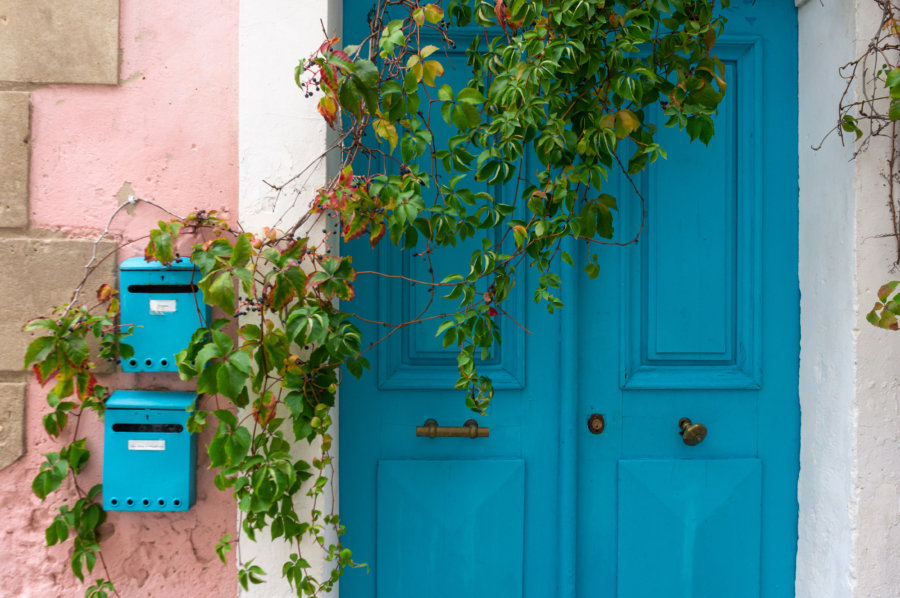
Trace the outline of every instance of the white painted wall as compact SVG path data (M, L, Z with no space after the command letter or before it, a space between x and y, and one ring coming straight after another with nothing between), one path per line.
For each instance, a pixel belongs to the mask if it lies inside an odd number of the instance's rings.
M900 357L900 335L871 327L865 320L879 286L896 275L889 272L894 256L892 238L882 237L892 229L886 203L885 160L888 154L885 142L874 143L853 162L852 147L842 147L835 136L818 153L810 150L837 119L838 96L843 88L836 69L862 52L879 24L872 0L809 2L800 3L800 230L801 346L800 394L801 408L801 469L798 490L800 509L796 596L803 598L900 596L900 444L897 364Z
M888 188L886 161L891 151L886 138L870 145L856 160L856 338L856 410L857 414L856 465L853 471L857 516L851 570L855 572L857 581L855 597L900 596L900 416L900 379L900 334L871 327L864 319L874 302L877 290L887 280L900 278L900 272L890 272L897 257L887 202ZM881 14L871 0L858 0L856 52L861 54L879 29Z
M797 560L796 597L801 598L850 597L856 581L850 569L855 505L852 480L855 460L856 408L854 400L855 357L855 287L854 163L849 161L853 150L841 146L837 139L831 139L816 153L809 148L818 144L836 118L841 85L835 69L849 60L853 52L854 2L811 0L799 7L799 164L800 185L799 276L801 292L801 343L799 396L801 404L801 468L798 488L799 510L799 540Z
M316 161L325 151L331 138L324 121L317 111L315 98L305 98L294 82L293 71L300 58L310 56L324 39L323 26L331 37L340 33L340 2L325 0L253 0L240 3L239 52L239 160L240 176L239 221L246 231L255 232L274 223L280 228L287 228L305 212L316 189L324 183L327 167L325 160ZM240 556L245 561L252 559L267 572L267 583L252 587L240 596L266 598L292 597L297 595L281 577L281 566L291 552L285 543L259 534L255 543L242 535L240 542ZM309 546L303 555L319 573L319 580L326 575L320 549ZM269 184L282 186L314 161L316 166L304 173L278 194ZM321 238L324 222L316 222L309 229L313 237ZM299 444L297 456L305 455L308 461L314 452ZM335 409L332 435L337 438L337 414ZM302 509L307 507L305 495L298 500L297 507ZM331 505L319 504L327 512ZM333 454L337 460L337 441ZM336 478L333 497L337 497Z

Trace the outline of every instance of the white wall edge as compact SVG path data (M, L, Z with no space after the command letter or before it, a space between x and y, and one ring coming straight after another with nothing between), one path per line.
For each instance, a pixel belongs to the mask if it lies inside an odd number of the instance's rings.
M294 68L300 59L310 56L323 42L323 24L330 36L341 34L341 0L270 0L266 2L246 1L240 3L239 26L239 222L247 232L257 232L264 226L286 229L307 210L316 189L325 182L329 167L327 160L319 160L313 168L278 192L269 185L283 185L323 153L334 138L316 109L318 97L306 98L294 82ZM241 533L239 544L240 556L244 562L251 559L266 571L266 582L243 591L239 588L239 595L246 598L292 598L297 594L281 576L281 567L292 550L283 540L272 541L267 532L259 532L255 543ZM305 546L303 556L313 567L312 575L321 580L328 576L322 550L314 546ZM306 230L314 241L321 239L327 223L319 220ZM336 465L338 450L338 424L336 408L331 432L334 439L332 454ZM313 450L298 442L295 457L313 458ZM298 510L309 509L309 500L302 491L295 501ZM336 474L331 491L323 496L339 499ZM327 512L331 505L319 503L318 507Z

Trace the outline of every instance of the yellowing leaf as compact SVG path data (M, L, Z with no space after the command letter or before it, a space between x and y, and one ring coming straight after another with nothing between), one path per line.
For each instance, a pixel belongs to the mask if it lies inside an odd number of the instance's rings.
M427 45L420 50L419 55L422 59L426 58L439 49L433 45Z
M626 109L618 111L618 117L623 127L627 132L629 134L640 127L640 121L634 113Z
M424 25L425 19L425 12L423 8L419 7L414 10L412 14L414 22L420 27Z
M317 109L322 116L323 116L330 127L334 127L337 113L337 104L330 96L325 96L320 99Z
M425 18L431 23L437 23L444 17L444 12L442 8L433 4L427 4L424 8Z
M424 69L423 78L426 85L433 86L435 85L435 79L444 74L444 69L441 63L433 60L429 60L424 62Z
M398 142L398 134L395 125L384 119L379 118L373 121L373 128L376 136L389 142L392 153Z
M421 62L417 61L410 69L414 75L417 82L421 82L423 78L424 68Z

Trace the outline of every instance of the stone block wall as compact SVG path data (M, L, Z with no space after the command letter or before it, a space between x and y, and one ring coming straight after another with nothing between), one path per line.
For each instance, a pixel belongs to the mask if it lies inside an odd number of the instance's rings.
M94 244L114 210L131 194L183 215L197 208L237 212L237 0L159 0L5 0L0 6L0 364L0 596L34 597L83 595L85 588L69 570L70 543L46 548L43 534L59 503L75 500L70 480L44 503L31 492L31 482L46 452L58 451L63 441L50 438L42 428L46 393L23 368L24 351L33 336L22 331L22 324L69 300L93 254L104 259L83 290L82 300L89 303L101 282L116 283L116 265L124 258L141 254L148 229L169 215L145 203L119 212L103 242ZM197 504L187 513L111 513L101 530L108 573L99 564L87 578L111 577L122 596L235 596L238 590L234 562L220 563L213 549L218 538L235 533L236 507L230 496L215 490L205 451L208 433L198 439ZM102 382L112 388L191 390L175 376L114 374L108 365ZM85 488L102 481L102 422L92 415L80 423L93 457L81 480Z
M119 0L87 0L79 2L46 0L11 0L0 6L0 124L0 292L0 373L0 469L6 468L24 453L25 375L22 369L22 357L31 337L20 329L28 319L48 313L53 306L64 302L83 275L84 267L94 252L94 239L66 239L32 227L29 220L29 178L31 127L30 92L43 83L115 84L118 80L118 28ZM115 259L104 262L104 279L111 280ZM99 249L106 254L115 250L115 243L104 243Z

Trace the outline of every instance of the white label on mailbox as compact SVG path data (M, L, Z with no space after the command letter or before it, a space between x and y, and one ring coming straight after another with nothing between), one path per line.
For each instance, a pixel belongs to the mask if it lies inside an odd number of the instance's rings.
M167 313L172 313L176 312L177 301L173 299L167 300L156 300L150 299L150 315L163 315Z
M128 440L128 451L165 451L165 440Z

